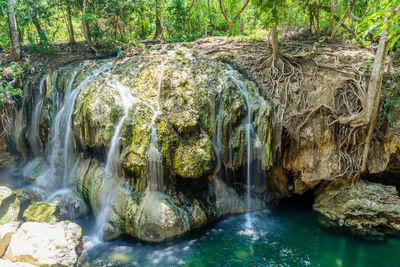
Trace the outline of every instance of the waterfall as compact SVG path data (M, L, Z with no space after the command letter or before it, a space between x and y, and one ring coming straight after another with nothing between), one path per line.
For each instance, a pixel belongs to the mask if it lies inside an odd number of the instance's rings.
M42 175L36 179L35 186L45 190L48 196L47 200L50 201L49 196L55 196L61 193L69 192L68 188L70 188L74 175L76 162L73 164L74 153L72 147L72 131L71 127L72 121L72 116L76 99L81 89L88 83L96 78L99 74L104 72L109 69L109 65L103 65L97 69L89 76L84 79L78 86L73 89L73 84L78 73L78 69L75 69L72 74L66 89L63 104L57 113L51 128L50 137L48 161L49 163L49 169ZM32 123L34 124L37 116L35 115ZM40 109L39 107L38 107L38 114ZM56 80L54 82L56 85Z
M133 103L137 102L137 99L132 96L130 90L126 87L121 84L115 82L109 85L117 89L121 98L124 109L124 114L119 121L113 135L107 155L104 173L103 184L102 188L105 190L99 204L98 211L96 218L96 225L94 234L97 240L102 240L104 236L109 216L111 211L112 205L116 192L116 182L117 182L114 178L114 174L117 173L117 167L118 163L117 154L119 146L120 134L125 121L128 116L131 107Z
M247 214L251 209L251 163L252 159L251 155L252 151L252 145L251 134L253 127L251 122L252 112L251 104L250 102L246 84L236 78L233 74L233 68L228 65L229 72L229 76L239 89L245 99L247 110L246 136L247 142L247 161L246 184L246 208ZM247 223L247 227L251 227L251 218L248 213L246 216Z
M154 124L157 117L161 114L160 101L161 93L162 79L164 68L164 62L161 66L161 70L158 75L158 86L156 104L156 109L153 110L153 115L151 119L150 128L151 132L150 137L150 144L148 154L147 180L147 190L163 192L163 180L162 159L162 155L158 148L158 140L157 131Z
M39 135L39 125L41 113L42 103L43 105L43 99L41 99L35 106L34 111L32 116L31 127L29 134L29 142L33 153L35 157L39 157L40 156L42 152L42 148L41 144L39 145L40 140Z

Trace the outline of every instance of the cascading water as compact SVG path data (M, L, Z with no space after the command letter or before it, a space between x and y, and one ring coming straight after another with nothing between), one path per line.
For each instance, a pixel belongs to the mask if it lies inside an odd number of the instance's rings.
M247 142L247 161L246 184L246 227L251 228L252 226L251 216L248 214L251 210L251 163L252 159L251 155L252 151L252 140L251 135L252 129L254 132L253 126L251 122L252 114L252 109L248 93L246 84L236 78L233 74L233 68L228 65L229 72L229 76L236 85L240 90L242 94L245 99L247 110L246 136Z
M117 166L119 162L117 158L119 145L120 135L123 125L127 117L128 117L129 111L132 105L136 100L131 94L130 89L116 82L109 84L116 89L117 89L120 95L124 109L124 114L121 118L116 127L112 138L107 156L104 173L103 185L104 193L103 191L104 196L100 200L99 207L99 211L96 217L96 225L94 234L96 239L99 241L103 239L111 210L116 191L116 184L117 180L114 178L114 174L117 173Z
M156 102L156 107L153 111L153 114L150 125L151 132L150 139L150 143L148 155L147 182L147 190L163 192L163 180L162 159L162 155L158 148L158 138L156 129L154 124L157 117L161 114L160 101L161 93L162 79L164 67L164 62L161 66L161 70L158 76L158 86Z
M65 92L63 105L57 113L51 128L49 150L50 152L48 157L49 169L42 175L36 179L35 186L45 190L48 196L46 201L51 201L50 196L55 196L60 195L66 192L71 192L70 187L74 175L73 172L77 163L73 164L74 154L72 148L72 131L71 127L72 119L72 115L76 99L82 87L91 81L93 81L99 74L104 72L109 69L109 65L104 65L93 71L93 73L81 82L78 86L73 89L72 87L79 70L76 68L72 74ZM54 82L56 85L56 80Z
M39 138L39 127L41 112L42 107L43 103L43 98L41 98L37 103L35 106L32 116L31 125L29 135L29 142L33 153L35 157L37 157L41 156L42 152L42 145ZM40 92L42 92L45 80L43 77L40 83Z
M43 105L43 99L42 99L36 104L33 115L31 127L29 135L29 142L33 153L35 157L39 157L41 155L42 149L41 144L40 146L38 141L39 137L39 121L41 113L42 103Z

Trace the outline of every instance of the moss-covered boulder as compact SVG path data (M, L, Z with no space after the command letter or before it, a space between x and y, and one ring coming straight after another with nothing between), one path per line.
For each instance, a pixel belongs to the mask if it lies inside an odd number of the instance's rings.
M400 197L395 187L360 180L354 184L343 182L333 182L323 187L318 190L313 209L323 216L321 218L325 224L337 226L346 228L357 234L364 235L371 235L380 236L386 234L400 234Z
M61 212L60 208L57 204L44 202L37 202L32 204L31 204L24 212L22 217L25 222L31 222L52 223L61 221L65 219L64 217L65 215Z
M20 210L20 202L16 195L14 191L9 188L4 186L0 186L0 225L1 225L16 221L18 217Z

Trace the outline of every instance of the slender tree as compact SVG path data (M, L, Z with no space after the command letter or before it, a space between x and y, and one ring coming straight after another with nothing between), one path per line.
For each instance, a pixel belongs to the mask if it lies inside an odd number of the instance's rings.
M240 16L240 31L243 35L244 33L244 23L245 25L244 16L244 12L242 12ZM242 8L245 3L245 0L242 0L241 2L241 6Z
M30 0L25 0L27 6L29 10L31 20L35 27L39 36L41 42L48 42L48 40L44 31L43 30L39 21L38 10L37 12L36 7L32 6Z
M222 0L219 0L220 9L225 19L228 24L229 30L229 36L232 36L232 24L235 23L247 6L250 0L246 0L246 1L242 7L241 8L241 9L237 14L232 20L229 19L223 7Z
M332 34L333 26L335 18L336 8L336 1L334 0L330 0L330 19L329 23L328 34L330 35Z
M161 0L156 0L156 32L154 38L155 39L162 37L163 31L161 23Z
M87 13L87 1L85 0L83 0L82 5L82 25L83 31L85 38L86 42L91 49L97 54L98 52L96 48L94 46L92 42L90 31L89 22L89 21L86 11Z
M380 39L375 57L374 63L372 69L369 83L368 87L367 102L366 112L364 114L364 121L368 125L368 129L367 136L365 142L362 161L361 169L361 173L365 172L367 168L367 162L371 144L372 139L376 124L378 113L381 94L382 84L382 78L390 43L390 37L389 31L393 26L389 24L392 20L400 11L400 3L397 6L392 9L391 13L387 14L382 24L387 26L383 28L383 29L380 35ZM386 9L390 9L387 6Z
M70 1L66 0L66 7L67 11L68 31L71 45L75 45L74 28L73 30L72 17L71 5Z
M21 49L20 42L18 36L18 32L14 8L14 1L12 0L8 0L7 10L8 14L9 29L11 42L12 47L11 48L11 58L16 61L20 59L21 57Z
M184 26L184 32L186 35L187 27L187 17L194 4L195 0L192 0L191 5L187 9L185 13Z

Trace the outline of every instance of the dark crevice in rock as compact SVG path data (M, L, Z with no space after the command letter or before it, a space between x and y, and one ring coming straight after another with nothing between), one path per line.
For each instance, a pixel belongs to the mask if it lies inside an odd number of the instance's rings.
M400 189L400 171L385 171L385 172L374 174L366 174L361 176L361 179L366 180L371 182L380 183L386 185L391 185L395 186L399 195Z

